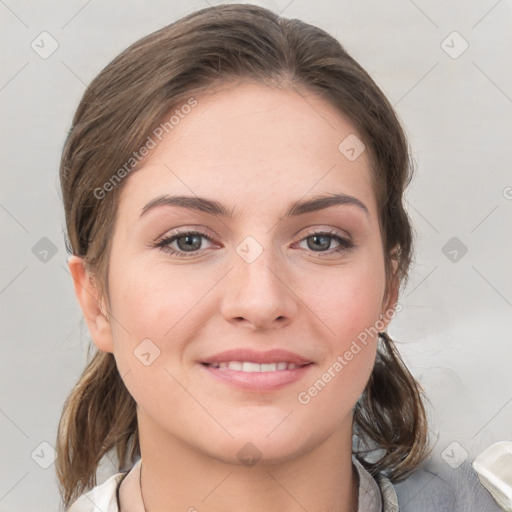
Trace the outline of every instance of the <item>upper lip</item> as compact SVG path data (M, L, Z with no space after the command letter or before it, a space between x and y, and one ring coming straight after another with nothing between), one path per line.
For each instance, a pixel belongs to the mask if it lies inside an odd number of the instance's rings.
M261 364L266 364L282 362L292 363L298 365L304 365L312 362L311 361L295 353L281 349L275 349L262 352L249 349L232 349L217 354L202 360L201 362L208 364L234 361L251 362Z

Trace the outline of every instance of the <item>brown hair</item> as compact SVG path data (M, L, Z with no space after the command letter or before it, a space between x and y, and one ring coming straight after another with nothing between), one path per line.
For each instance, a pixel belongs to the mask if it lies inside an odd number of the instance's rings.
M196 95L213 92L215 87L235 81L252 80L268 86L313 92L323 97L351 120L368 150L383 242L386 277L386 295L393 281L405 286L412 253L413 232L402 202L403 193L412 176L412 164L405 134L390 103L368 74L344 49L337 40L322 30L299 20L283 18L264 8L248 4L226 4L199 10L135 42L103 69L86 90L75 114L62 156L60 174L68 238L66 242L68 251L81 257L96 280L100 295L108 303L108 265L110 246L122 182L105 188L117 169L121 169L146 142L149 136L170 111ZM115 447L121 468L140 456L135 403L120 377L113 354L96 350L65 403L58 428L56 469L65 506L96 484L96 470L103 456ZM394 482L404 478L424 459L427 445L426 416L418 385L402 361L390 337L381 332L381 340L372 375L354 410L355 435L385 452L376 462L357 455L371 473L386 472Z

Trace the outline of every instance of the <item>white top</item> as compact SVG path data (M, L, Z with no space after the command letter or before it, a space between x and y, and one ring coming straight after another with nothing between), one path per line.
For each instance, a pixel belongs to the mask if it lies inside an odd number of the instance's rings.
M353 463L358 472L359 478L358 512L398 512L398 500L393 486L389 480L384 477L379 477L378 482L374 479L371 476L357 460L353 457ZM78 498L71 506L67 512L119 512L117 496L117 490L124 477L127 476L128 472L121 472L113 475L104 482ZM142 459L139 459L132 468L130 472L138 471L138 467ZM141 500L139 508L143 509Z

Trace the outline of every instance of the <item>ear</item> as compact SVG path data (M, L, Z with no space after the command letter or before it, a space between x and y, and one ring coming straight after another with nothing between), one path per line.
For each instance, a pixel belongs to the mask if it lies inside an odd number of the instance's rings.
M111 325L109 320L106 315L106 308L103 299L99 297L99 294L94 277L86 270L85 263L82 257L72 255L68 261L68 265L74 284L74 291L80 305L94 343L100 350L113 353L114 348Z
M392 260L393 270L393 278L391 279L386 297L384 297L382 309L381 314L381 320L385 325L384 330L395 315L397 301L398 301L400 283L396 273L398 266L398 261L395 259Z

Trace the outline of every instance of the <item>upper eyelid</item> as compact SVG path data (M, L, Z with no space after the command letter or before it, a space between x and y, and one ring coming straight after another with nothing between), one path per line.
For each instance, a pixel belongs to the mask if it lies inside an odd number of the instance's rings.
M173 230L167 230L156 238L156 242L164 239L196 232L209 238L214 238L218 236L217 234L209 229L203 227L191 225L192 226L178 227Z
M349 233L339 228L332 228L334 227L325 228L311 227L306 229L305 233L301 236L309 236L313 235L317 233L322 233L334 236L337 236L351 240L351 237Z

